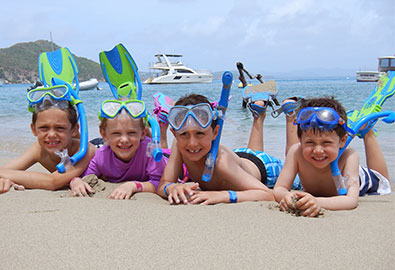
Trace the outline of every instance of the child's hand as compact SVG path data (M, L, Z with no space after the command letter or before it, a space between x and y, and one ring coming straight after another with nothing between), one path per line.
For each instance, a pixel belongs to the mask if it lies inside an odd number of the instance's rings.
M227 202L229 201L227 192L219 191L220 192L195 191L193 195L190 198L190 203L195 204L199 204L206 205L215 204L223 202Z
M88 196L88 192L90 194L92 194L96 192L90 187L88 183L84 182L81 178L77 177L76 177L71 181L70 186L72 193L73 196L79 196L77 197L84 196Z
M9 191L10 189L14 184L10 179L0 177L0 194L4 193Z
M168 200L170 204L174 204L172 203L180 204L180 198L183 204L187 204L188 200L187 196L189 197L193 195L198 187L199 187L199 183L194 183L193 185L183 184L173 184L168 186L167 189L168 195L169 193Z
M308 217L314 217L318 215L321 209L321 208L317 201L315 197L308 193L304 192L295 192L295 193L299 198L297 202L296 203L296 207L300 210L302 211L301 215Z
M290 192L285 196L284 196L282 200L280 202L280 210L283 211L289 211L290 209L295 210L296 210L295 200L297 200L297 196L295 193L291 192Z
M134 182L127 182L123 184L122 184L115 189L108 197L110 199L122 200L125 199L130 199L130 198L133 194L137 190L136 185Z

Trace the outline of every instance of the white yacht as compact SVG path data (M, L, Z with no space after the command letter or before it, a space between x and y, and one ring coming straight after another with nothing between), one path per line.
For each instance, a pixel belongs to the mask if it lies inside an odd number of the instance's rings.
M152 70L159 70L161 73L147 79L144 83L149 84L174 84L197 83L212 83L212 75L210 71L206 70L194 70L190 68L185 66L180 60L183 55L169 54L160 54L162 53L154 55L158 60L153 66L149 67ZM176 61L170 61L174 59Z
M383 74L390 70L393 71L395 70L395 56L383 56L385 57L380 57L378 58L379 62L378 67L378 71L357 71L356 74L356 78L357 82L375 82L379 80Z

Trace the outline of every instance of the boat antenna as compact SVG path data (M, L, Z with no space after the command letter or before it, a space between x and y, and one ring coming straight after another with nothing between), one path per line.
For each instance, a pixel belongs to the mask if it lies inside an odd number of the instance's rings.
M54 46L53 41L52 34L50 31L50 39L51 43L52 51L54 51Z

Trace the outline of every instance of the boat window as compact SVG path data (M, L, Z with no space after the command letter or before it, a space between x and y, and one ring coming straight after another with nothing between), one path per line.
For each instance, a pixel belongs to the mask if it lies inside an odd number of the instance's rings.
M391 59L391 65L389 66L394 67L395 67L395 59Z
M381 59L380 66L383 67L389 67L390 65L389 64L389 60L391 59Z
M194 73L189 70L181 69L177 69L177 72L180 73Z

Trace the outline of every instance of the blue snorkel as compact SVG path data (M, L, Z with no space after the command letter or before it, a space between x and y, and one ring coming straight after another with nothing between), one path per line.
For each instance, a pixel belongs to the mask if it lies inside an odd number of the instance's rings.
M56 167L59 173L64 173L68 164L71 163L72 166L77 163L84 157L87 152L88 144L88 128L86 114L83 106L81 101L78 96L78 92L71 87L71 85L58 78L52 78L53 85L66 85L70 93L73 98L78 111L80 128L80 147L78 152L71 157L70 158L68 154L66 149L61 152L58 152L58 154L61 158L61 161Z
M216 124L219 128L218 134L216 138L212 143L211 149L206 158L205 164L205 168L202 176L202 180L206 182L210 181L213 173L216 161L221 135L222 129L224 122L224 118L228 105L230 90L232 84L233 78L233 74L228 71L223 73L222 79L223 87L221 92L221 96L217 107L217 111L221 111L222 115L216 120Z
M338 157L330 164L333 177L338 193L338 195L347 195L346 177L343 177L340 170L338 166L338 161L344 151L350 143L355 136L355 134L349 135L345 144L339 151ZM353 130L356 134L362 126L368 122L373 120L375 121L383 117L382 121L388 124L395 122L395 112L391 111L385 111L383 112L373 113L366 116L362 118L354 124Z
M148 145L147 150L147 154L153 156L155 161L158 162L161 160L163 155L162 150L160 147L160 129L158 121L153 116L149 115L148 116L148 121L152 131L152 136L151 143Z

